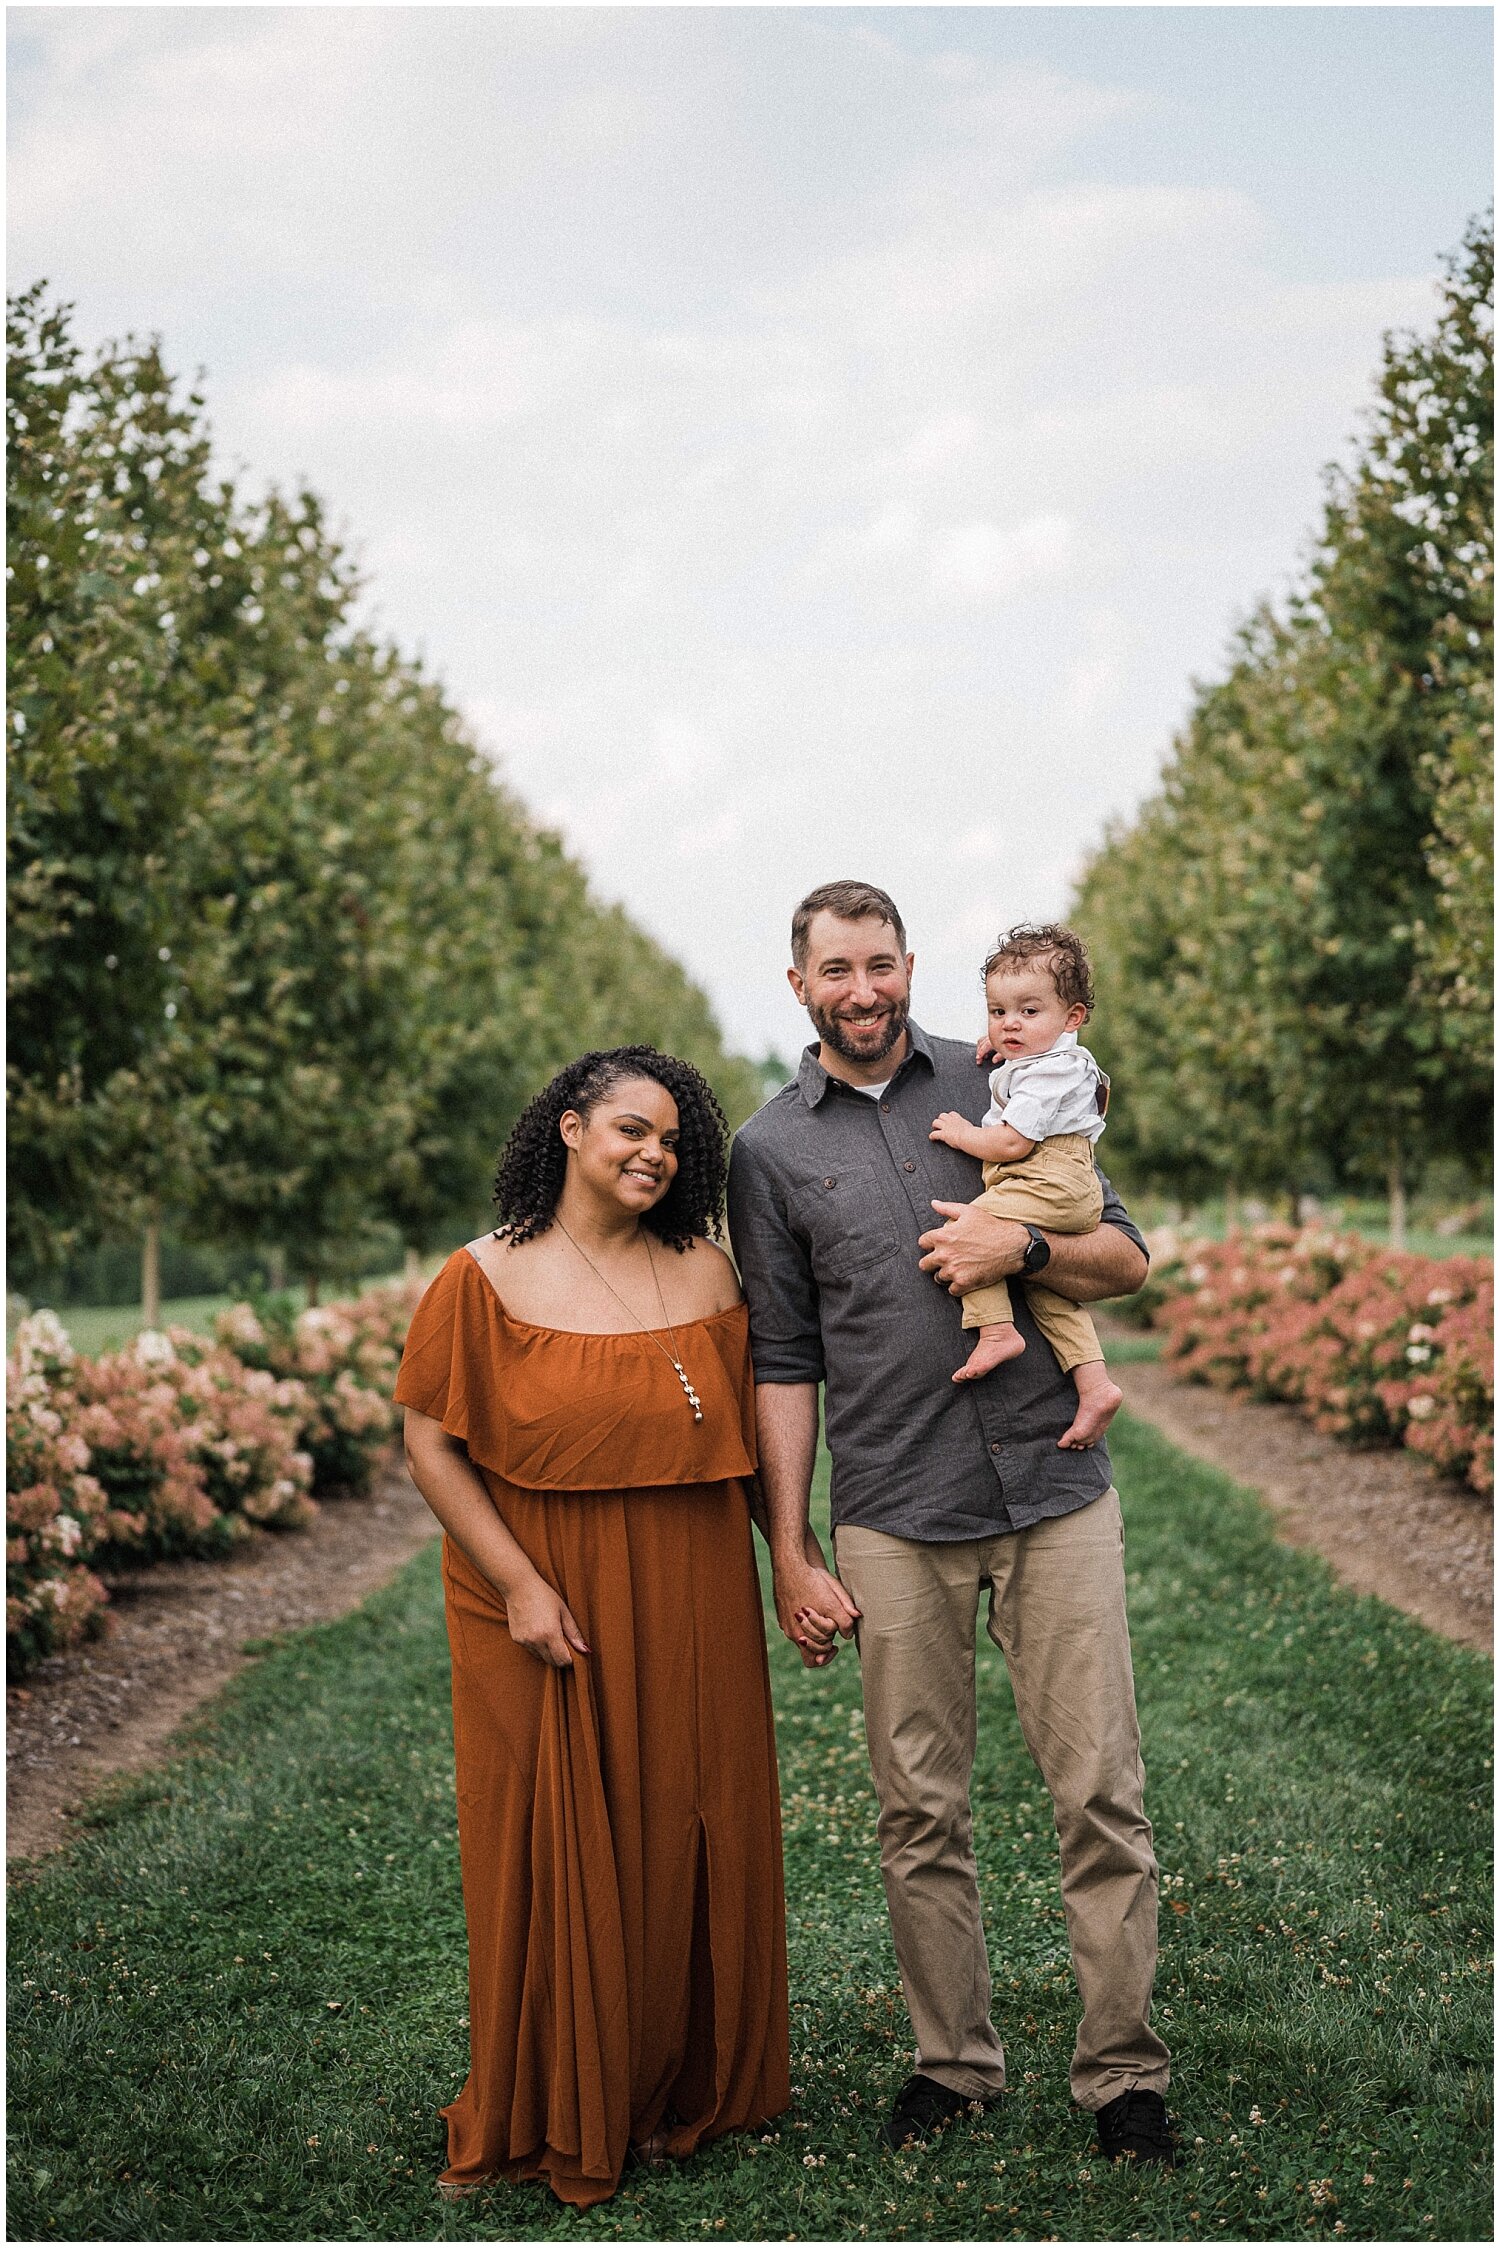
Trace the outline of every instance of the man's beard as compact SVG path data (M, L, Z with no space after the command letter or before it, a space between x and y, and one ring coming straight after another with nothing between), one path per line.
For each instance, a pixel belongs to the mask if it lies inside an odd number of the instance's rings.
M809 1016L823 1043L842 1058L858 1066L868 1066L883 1060L900 1041L906 1029L909 1015L909 1001L903 1000L889 1002L890 1011L879 1027L879 1036L869 1032L861 1043L838 1018L833 1010L823 1010L808 1006Z

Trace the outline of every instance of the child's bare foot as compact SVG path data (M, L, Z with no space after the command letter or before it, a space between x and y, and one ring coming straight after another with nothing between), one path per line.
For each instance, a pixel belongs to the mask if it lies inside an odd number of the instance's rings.
M1022 1354L1027 1346L1013 1322L985 1325L977 1330L978 1340L966 1364L954 1373L952 1379L957 1383L978 1379L1000 1365Z
M1079 1397L1079 1407L1071 1426L1059 1440L1058 1449L1090 1449L1103 1435L1123 1400L1123 1393L1109 1376L1103 1362L1097 1361L1074 1368L1074 1378Z

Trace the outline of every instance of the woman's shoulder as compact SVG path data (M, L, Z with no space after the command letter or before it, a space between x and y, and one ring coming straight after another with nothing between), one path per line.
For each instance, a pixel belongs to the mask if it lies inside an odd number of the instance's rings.
M705 1237L695 1236L682 1256L680 1270L685 1291L689 1296L693 1307L684 1316L702 1318L731 1309L741 1302L742 1294L736 1268L727 1253Z

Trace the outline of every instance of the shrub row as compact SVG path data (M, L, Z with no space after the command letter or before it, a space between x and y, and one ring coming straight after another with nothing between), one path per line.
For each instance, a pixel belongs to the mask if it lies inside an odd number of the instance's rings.
M259 1526L302 1529L315 1517L318 1497L367 1489L378 1453L396 1426L390 1395L414 1292L387 1286L353 1300L296 1314L288 1302L236 1306L220 1315L211 1339L182 1328L144 1333L123 1349L92 1359L78 1355L54 1312L40 1311L20 1324L7 1368L7 1663L11 1676L98 1629L109 1594L99 1574L164 1558L221 1554Z
M1493 1267L1483 1258L1436 1259L1383 1249L1358 1237L1269 1224L1218 1242L1159 1240L1153 1268L1153 1324L1165 1334L1164 1361L1194 1380L1300 1406L1320 1429L1358 1445L1408 1445L1486 1494L1493 1488Z

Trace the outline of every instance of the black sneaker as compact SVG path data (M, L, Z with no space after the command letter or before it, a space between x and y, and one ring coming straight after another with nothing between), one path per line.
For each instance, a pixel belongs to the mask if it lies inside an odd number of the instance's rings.
M1111 2162L1129 2158L1139 2163L1155 2162L1174 2168L1177 2156L1177 2142L1169 2126L1164 2101L1159 2093L1135 2086L1098 2109L1096 2119L1100 2149Z
M972 2099L923 2074L914 2074L902 2087L885 2122L880 2126L879 2137L886 2146L897 2152L910 2145L920 2145L939 2135L956 2117L970 2111L978 2113L995 2102L991 2099Z

